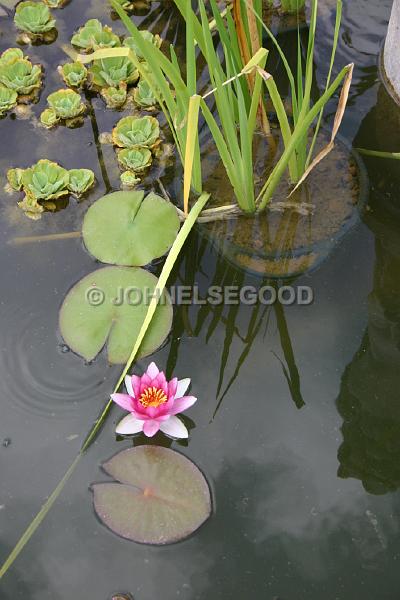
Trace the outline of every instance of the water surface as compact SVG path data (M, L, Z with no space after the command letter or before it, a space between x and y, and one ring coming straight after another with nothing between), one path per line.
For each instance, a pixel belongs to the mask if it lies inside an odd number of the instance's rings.
M88 485L102 478L98 465L130 442L115 443L114 426L121 413L116 409L48 517L0 585L2 600L106 600L116 591L130 592L136 600L153 600L161 594L165 600L241 600L245 598L269 600L394 600L398 599L400 410L398 396L400 335L398 165L369 159L367 165L371 185L369 207L363 222L335 248L327 261L316 271L295 281L314 288L314 304L277 310L244 306L209 311L196 307L177 309L171 337L153 359L179 377L192 376L193 392L200 398L189 414L193 421L189 445L171 444L196 462L210 479L215 501L214 516L196 535L182 543L163 548L139 546L116 537L95 520ZM95 169L98 185L87 199L32 223L15 206L16 198L1 193L0 422L1 487L0 492L0 562L5 558L77 453L83 439L111 391L120 369L108 366L104 354L88 365L65 348L57 333L58 309L69 287L97 266L78 239L21 246L7 244L15 236L78 230L87 207L105 191L118 188L118 169L112 148L103 147L105 170L99 163L98 131L109 131L120 115L105 111L101 100L93 99L94 120L87 119L80 130L43 131L32 121L14 120L9 116L1 121L0 187L10 166L27 166L45 156L70 168L80 166ZM377 66L391 5L389 0L356 0L346 3L337 64L356 62L354 86L341 134L356 145L398 151L399 117L380 82ZM203 292L211 282L258 285L264 282L234 269L205 242L200 230L191 235L174 275L176 283L197 284ZM61 86L54 68L66 59L60 46L86 18L97 17L110 24L110 13L104 3L75 0L56 14L60 30L57 44L29 48L29 54L46 67L46 87L33 111L38 118L48 94ZM154 3L151 15L134 17L181 41L183 31L171 3ZM317 42L316 73L322 85L330 55L324 44L332 29L334 1L324 3ZM290 390L279 360L290 355L299 375L296 395ZM2 50L16 43L11 19L0 18ZM122 27L118 20L112 26L122 34Z

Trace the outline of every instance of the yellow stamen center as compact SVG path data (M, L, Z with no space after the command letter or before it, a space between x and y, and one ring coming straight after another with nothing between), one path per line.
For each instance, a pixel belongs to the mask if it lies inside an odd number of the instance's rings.
M145 407L157 407L166 402L168 399L165 393L161 389L154 387L149 387L144 390L139 399L139 402Z

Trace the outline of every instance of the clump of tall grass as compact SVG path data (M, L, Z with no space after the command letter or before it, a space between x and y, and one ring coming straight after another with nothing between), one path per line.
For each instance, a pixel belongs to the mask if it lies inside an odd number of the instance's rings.
M140 64L129 49L107 49L98 52L115 56L126 53L152 88L171 128L185 172L185 210L187 206L190 184L198 192L202 189L201 158L198 131L199 115L202 115L210 131L241 211L251 213L265 209L286 171L292 184L299 185L313 168L331 149L346 106L353 68L352 64L344 66L331 83L342 13L342 0L338 0L330 64L325 88L319 98L312 105L311 92L314 80L314 61L318 0L312 0L307 53L304 67L299 37L296 71L292 71L284 53L275 37L263 22L258 0L234 0L233 9L220 13L216 0L209 0L213 20L211 24L203 0L199 0L199 17L186 0L174 0L186 22L186 74L183 73L173 47L169 57L142 37L138 29L115 0L110 0L149 65ZM263 104L265 87L270 97L279 123L284 149L258 193L256 191L253 158L253 140L260 123L265 134L270 135ZM266 69L268 51L261 47L261 31L263 27L280 54L290 85L292 118L289 118L273 76ZM315 158L314 152L325 106L339 88L343 83L330 144ZM200 96L197 68L199 54L206 63L211 89ZM213 29L217 34L219 43L213 38Z
M235 74L230 56L234 53L239 35L229 22L229 15L224 19L220 16L215 0L209 0L225 56L224 67L220 64L220 57L214 45L209 29L203 0L199 0L200 23L191 8L182 0L175 0L189 26L200 32L196 38L207 63L213 88L212 92L217 110L212 113L203 96L200 101L201 109L209 127L235 193L237 201L242 210L249 212L264 209L271 198L279 182L288 168L291 184L299 185L314 167L331 150L345 110L353 68L352 64L345 66L331 84L342 13L342 0L338 0L330 64L325 88L319 99L312 106L311 95L314 79L314 67L315 42L318 8L318 0L312 0L307 52L304 69L299 36L296 73L293 73L277 40L263 22L261 14L249 0L242 0L257 20L260 27L264 28L279 52L290 83L292 122L288 118L286 109L272 75L265 70L258 60L249 62L246 69L256 74L256 85L250 108L246 105L237 79L244 73ZM256 197L255 193L252 148L253 137L255 132L255 114L262 88L258 88L260 80L264 81L278 119L284 146L284 151ZM325 106L343 82L344 84L335 119L331 142L315 159L314 152ZM262 55L262 48L254 57Z

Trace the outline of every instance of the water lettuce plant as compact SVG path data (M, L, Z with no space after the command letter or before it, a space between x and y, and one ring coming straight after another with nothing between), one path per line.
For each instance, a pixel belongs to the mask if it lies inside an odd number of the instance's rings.
M50 128L61 121L65 121L66 125L71 127L76 125L78 116L79 118L86 110L85 104L83 103L79 94L71 89L61 89L48 96L47 100L49 108L44 111L41 116L41 122L45 127Z
M93 171L89 169L73 169L69 170L68 190L76 197L79 198L85 194L95 183L95 177Z
M104 26L96 19L91 19L73 36L71 41L72 45L84 51L86 55L75 55L75 65L88 64L88 78L79 77L79 85L85 84L92 91L99 92L105 101L108 108L118 109L123 107L127 99L133 97L134 91L138 106L151 110L155 104L155 99L150 89L140 82L138 91L128 89L139 81L139 71L136 64L140 62L142 70L148 68L143 52L131 37L127 37L123 41L114 33L110 27ZM156 48L160 48L162 41L159 35L155 35L146 30L140 30L140 37ZM126 50L119 53L111 53L123 45ZM62 73L65 80L69 86L71 84Z
M161 142L159 122L155 117L145 116L146 117L129 116L121 119L113 130L112 135L112 139L115 146L117 146L117 156L119 164L122 168L127 170L127 174L122 174L121 179L122 183L131 187L137 183L138 175L151 166L152 160L152 152L156 151Z
M159 42L153 43L154 39L142 32L128 16L118 2L111 1L112 7L122 20L130 36L124 40L125 47L107 51L109 56L128 56L140 73L141 81L146 81L151 89L166 118L175 142L178 153L183 165L185 160L189 104L191 96L196 93L196 49L193 40L193 31L187 26L186 45L186 75L183 75L172 44L169 48L171 60L159 48ZM196 147L192 181L193 188L198 192L202 190L200 155L200 149L197 142Z
M146 56L141 48L135 41L135 37L129 36L123 40L123 46L130 48L135 54L137 58L143 61L146 61ZM154 34L147 30L140 30L140 34L143 39L150 43L157 48L160 48L162 44L162 38L158 34Z
M19 59L24 58L24 56L23 51L19 48L9 48L2 53L0 57L0 67L1 67L7 64L12 63Z
M3 86L0 86L0 116L2 116L17 105L17 101L18 95L15 91Z
M79 197L93 186L95 180L93 171L82 169L68 171L56 163L46 159L41 159L37 163L26 169L15 168L8 171L7 176L8 182L11 188L16 191L23 191L25 195L24 199L18 203L28 217L35 219L40 218L40 214L45 210L46 204L51 200L54 206L54 201L71 193Z
M118 161L122 168L137 174L142 172L151 166L152 162L152 155L151 151L147 148L141 146L134 148L125 148L119 151L117 155Z
M123 107L127 99L127 86L125 82L121 82L118 87L106 87L101 89L100 93L106 104L108 108L118 109Z
M45 3L46 4L51 8L58 9L56 8L61 8L70 0L43 0Z
M80 88L84 85L87 79L88 73L87 69L81 62L76 61L71 63L67 63L57 68L67 86L72 87Z
M120 178L121 182L123 188L132 189L141 181L139 177L138 178L134 171L125 171L121 174Z
M42 86L42 70L41 66L32 64L19 48L10 48L3 53L0 58L0 84L7 88L16 92L20 96L34 96Z
M121 83L132 84L138 81L139 77L139 73L134 64L128 58L122 57L111 57L98 60L94 60L93 64L89 67L89 80L92 85L98 88L111 87L118 87Z
M12 168L14 169L10 169L7 173L7 179L10 186L12 190L17 191L21 191L22 187L22 177L24 170L20 168Z
M144 109L149 110L153 110L157 102L156 98L151 87L147 81L142 78L134 90L134 100L137 105Z
M116 146L123 148L129 148L144 147L153 149L160 144L160 129L158 120L154 117L147 116L143 117L129 116L121 119L113 130L112 135L113 141Z
M113 33L111 28L107 26L103 26L99 20L95 19L90 19L73 36L71 40L72 45L87 52L90 52L100 48L121 46L120 38L117 35Z
M27 195L31 195L37 200L43 200L56 199L68 193L68 171L56 163L43 158L30 168L24 170L22 177L22 186Z
M41 38L47 33L55 28L56 22L52 16L48 6L44 2L28 0L22 2L17 5L14 18L14 22L19 30L27 34L33 40Z

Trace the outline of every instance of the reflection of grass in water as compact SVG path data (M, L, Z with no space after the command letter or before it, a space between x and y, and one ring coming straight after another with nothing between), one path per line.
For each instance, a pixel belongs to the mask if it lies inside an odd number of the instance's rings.
M214 418L227 394L238 378L242 368L248 359L254 343L264 326L264 338L266 335L272 312L274 309L283 356L283 360L273 353L281 365L284 376L287 381L292 399L297 408L301 408L305 403L301 394L299 373L284 310L282 305L266 306L257 303L252 307L245 334L241 333L238 323L239 316L242 312L240 304L231 305L225 315L225 304L221 303L214 305L207 303L199 306L194 324L191 323L189 316L189 306L183 305L175 315L167 364L167 373L173 373L178 359L183 333L197 338L203 331L206 344L212 341L214 335L220 327L225 331L219 370L219 376L216 393L217 404L213 414ZM186 254L180 260L175 279L182 285L194 286L196 276L201 270L201 260L207 247L207 240L196 236ZM215 287L222 288L232 286L242 287L246 277L245 271L239 271L227 263L223 255L218 255L213 276L208 289ZM243 345L229 380L226 381L227 370L233 344L237 343ZM263 280L258 286L273 285L278 291L278 284Z
M101 172L106 193L109 193L112 189L106 166L104 159L103 153L102 146L99 139L100 134L95 112L93 106L91 93L85 91L85 96L87 104L89 107L89 115L92 127L94 140L96 148L98 160Z

